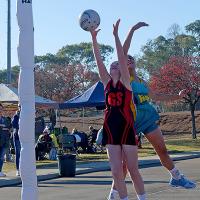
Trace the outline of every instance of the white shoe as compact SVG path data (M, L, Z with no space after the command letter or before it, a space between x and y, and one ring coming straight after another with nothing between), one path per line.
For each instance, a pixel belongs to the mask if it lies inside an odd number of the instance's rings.
M16 176L20 176L20 173L18 169L16 172Z
M109 197L106 199L111 200L118 200L119 195L117 191L115 192L110 192Z
M0 172L0 177L6 177L6 173L5 175L3 172Z

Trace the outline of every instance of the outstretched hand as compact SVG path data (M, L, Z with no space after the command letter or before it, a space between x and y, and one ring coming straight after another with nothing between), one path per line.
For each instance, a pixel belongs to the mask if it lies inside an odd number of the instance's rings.
M149 26L150 25L144 22L139 22L132 27L132 28L134 31L140 28L145 26Z
M93 38L96 38L98 33L101 29L96 29L98 30L94 30L90 31L91 34Z
M120 21L120 20L119 18L115 24L113 24L113 35L116 36L118 35L118 29Z

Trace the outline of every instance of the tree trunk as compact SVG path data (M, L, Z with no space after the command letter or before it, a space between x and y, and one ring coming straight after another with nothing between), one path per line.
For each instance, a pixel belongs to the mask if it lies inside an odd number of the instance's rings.
M196 134L197 134L196 128L195 117L195 105L190 105L191 114L192 118L192 138L195 139L197 138Z

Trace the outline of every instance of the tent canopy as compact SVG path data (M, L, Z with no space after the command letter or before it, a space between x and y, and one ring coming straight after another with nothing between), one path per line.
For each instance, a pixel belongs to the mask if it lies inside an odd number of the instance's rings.
M103 83L99 81L83 93L82 94L75 97L69 100L59 104L59 108L62 109L71 108L75 108L92 107L102 107L105 105L104 88Z
M18 95L18 89L13 87L9 85L4 84L0 84L0 103L7 104L7 105L18 104L19 100ZM36 106L41 107L53 108L57 108L58 107L58 103L49 99L44 98L40 96L35 95L35 100Z

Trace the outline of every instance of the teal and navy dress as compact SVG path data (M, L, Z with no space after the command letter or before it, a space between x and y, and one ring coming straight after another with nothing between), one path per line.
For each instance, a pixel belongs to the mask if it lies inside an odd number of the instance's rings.
M137 109L136 115L135 126L137 134L144 133L142 134L147 134L157 129L158 125L156 123L157 120L159 120L159 116L157 112L153 106L151 105L149 101L150 99L148 93L149 95L149 90L145 83L141 81L140 82L133 80L131 82L131 86L133 93L134 97L134 101L136 105L136 111Z

